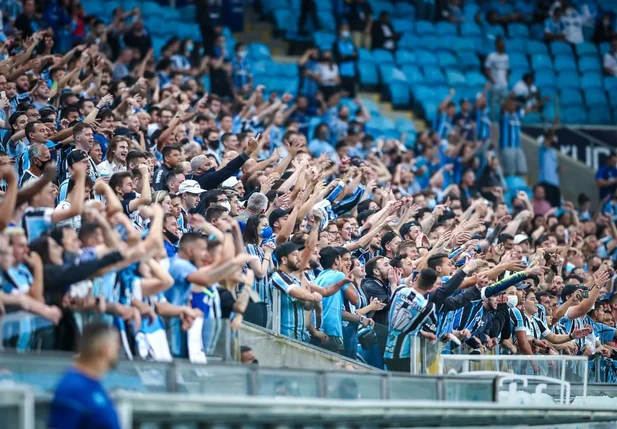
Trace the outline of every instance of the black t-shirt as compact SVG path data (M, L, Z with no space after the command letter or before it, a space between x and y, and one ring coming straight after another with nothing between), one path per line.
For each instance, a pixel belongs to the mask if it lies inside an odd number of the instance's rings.
M360 3L356 3L354 2L351 6L349 16L349 23L351 31L364 31L368 20L372 15L372 8L368 2Z
M235 302L235 299L230 291L224 288L217 288L220 300L221 310L221 319L229 319Z
M166 180L168 175L172 170L163 163L160 167L155 170L153 180L153 188L155 191L164 190L166 189Z

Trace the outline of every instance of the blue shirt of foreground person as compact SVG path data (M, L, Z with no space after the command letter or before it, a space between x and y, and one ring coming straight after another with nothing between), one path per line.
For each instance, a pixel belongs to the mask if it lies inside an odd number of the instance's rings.
M120 348L120 337L118 331L113 327L102 324L88 325L84 330L80 347L80 352L72 368L68 370L58 384L50 409L50 414L48 424L48 429L120 429L117 413L110 398L105 391L100 381L105 374L117 364Z

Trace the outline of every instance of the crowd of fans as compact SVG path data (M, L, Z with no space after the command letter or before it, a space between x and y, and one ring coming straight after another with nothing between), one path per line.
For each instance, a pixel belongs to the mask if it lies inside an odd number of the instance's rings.
M245 320L278 331L283 335L391 370L409 371L415 336L444 344L444 349L534 354L613 355L617 301L613 286L617 236L614 214L593 213L585 200L578 207L548 195L552 190L538 184L531 198L523 191L508 199L501 163L486 125L486 96L462 101L460 114L448 98L439 108L444 122L420 135L413 151L394 139L374 138L364 128L370 115L360 102L340 105L341 95L352 96L356 85L344 66L354 55L341 40L332 52L308 51L300 61L302 73L299 95L269 93L253 84L244 46L239 42L230 55L220 34L212 51L196 57L192 42L172 40L155 59L138 13L118 10L110 27L71 4L82 25L80 38L72 35L68 52L56 48L58 12L39 19L32 0L24 0L22 12L5 20L0 67L0 100L2 200L0 204L0 302L4 311L26 310L54 324L53 332L38 339L41 349L73 350L86 314L119 327L125 356L166 361L178 356L200 361L208 351L204 332L210 320L229 320L234 330ZM603 194L616 201L617 156L597 182ZM519 148L500 146L507 174L522 173ZM211 74L212 94L204 93L198 80L205 71ZM311 117L323 117L313 136L306 135ZM506 100L507 115L517 115L515 99ZM550 159L552 139L546 138L544 153ZM342 41L350 31L343 24Z

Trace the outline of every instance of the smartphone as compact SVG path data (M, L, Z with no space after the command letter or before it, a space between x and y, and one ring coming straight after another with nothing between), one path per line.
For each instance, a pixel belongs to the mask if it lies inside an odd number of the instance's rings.
M588 298L589 296L589 292L588 290L585 290L581 291L581 298L584 299Z
M0 98L4 99L8 98L6 97L6 93L5 91L1 91L0 94Z

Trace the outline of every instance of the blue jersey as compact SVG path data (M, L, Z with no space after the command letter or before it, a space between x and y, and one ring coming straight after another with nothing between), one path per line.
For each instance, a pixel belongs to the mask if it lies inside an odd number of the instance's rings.
M179 257L176 257L170 262L169 273L175 281L172 287L165 291L165 298L172 304L180 306L187 305L191 290L191 284L188 280L187 277L198 269L194 264L187 260Z
M22 228L25 230L29 244L45 233L49 227L53 226L52 217L54 209L50 208L39 208L27 207L22 218Z
M446 112L442 112L435 118L434 129L442 140L447 138L449 134L452 127L452 123L453 117L448 116Z
M521 132L521 120L524 115L524 110L522 109L517 112L510 113L508 112L503 112L500 124L500 140L499 144L501 149L508 148L520 148L521 146L520 140Z
M308 333L305 320L304 307L302 302L290 295L291 290L298 287L302 287L300 279L281 271L277 271L272 274L270 278L272 285L281 291L280 296L280 313L281 323L280 332L284 335L299 340L304 341L308 341Z
M341 290L328 297L324 297L322 302L323 308L321 329L326 335L334 337L343 337L342 322L342 313L344 306L344 292L349 285L345 285ZM320 287L325 288L345 278L345 274L337 270L327 269L320 273L315 282Z
M263 277L259 279L256 275L252 287L252 289L258 293L260 298L260 301L266 303L270 308L272 304L272 296L270 286L268 270L267 270ZM253 255L259 257L259 263L262 264L265 258L265 255L262 248L254 244L245 244L245 250L248 254Z
M53 400L50 407L48 423L47 427L55 429L120 429L117 413L111 401L100 382L85 375L74 369L70 369L63 377L57 386Z
M405 287L400 289L393 298L389 314L389 331L384 356L386 359L403 358L409 358L411 351L410 343L413 336L417 335L424 322L434 310L434 304L429 301L424 295L418 293L412 288Z

